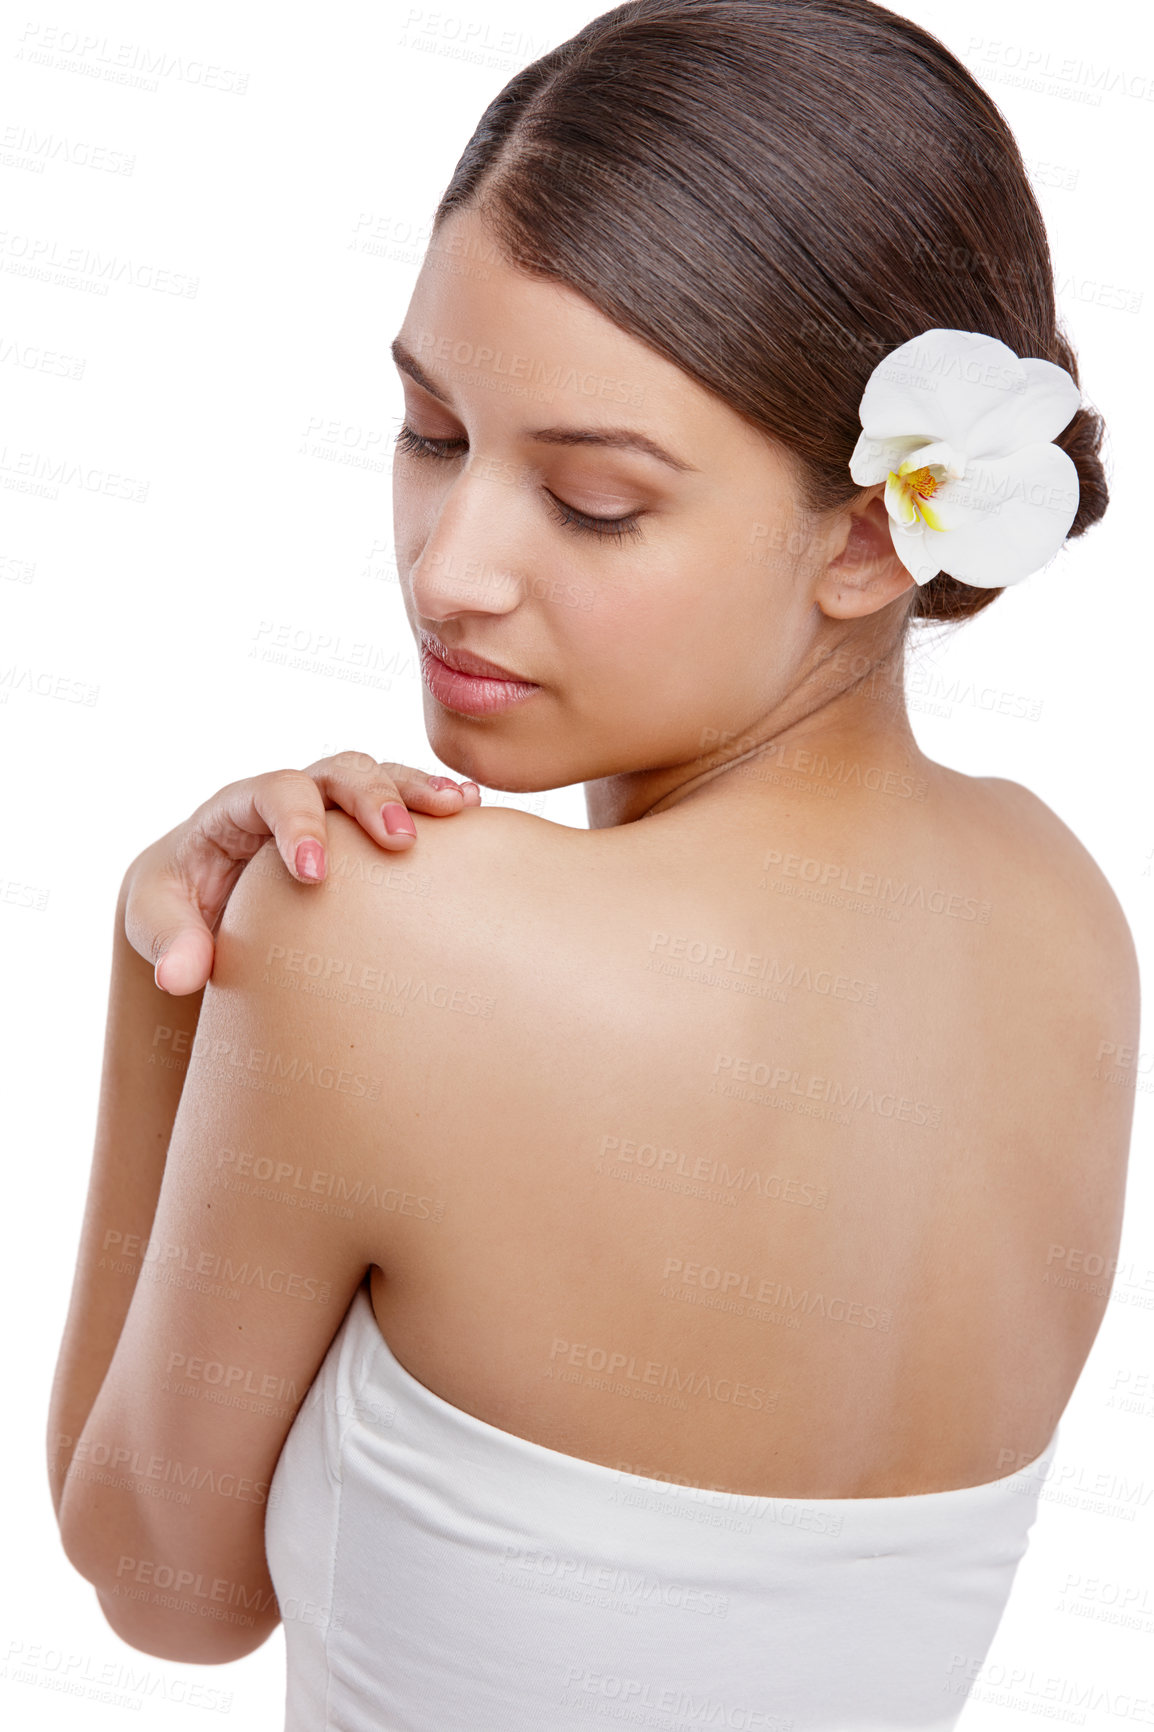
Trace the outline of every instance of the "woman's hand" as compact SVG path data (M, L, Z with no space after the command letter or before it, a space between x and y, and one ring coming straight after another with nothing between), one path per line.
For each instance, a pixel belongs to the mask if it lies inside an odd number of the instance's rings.
M341 806L384 850L405 852L415 843L415 828L406 808L443 817L481 801L476 783L458 784L400 764L380 764L365 753L345 752L319 760L304 770L287 769L242 779L221 789L183 823L141 852L128 869L122 889L126 934L135 951L154 965L156 986L172 994L185 995L201 990L211 975L215 948L213 936L230 893L248 862L272 835L286 867L301 882L319 882L325 877L326 807Z

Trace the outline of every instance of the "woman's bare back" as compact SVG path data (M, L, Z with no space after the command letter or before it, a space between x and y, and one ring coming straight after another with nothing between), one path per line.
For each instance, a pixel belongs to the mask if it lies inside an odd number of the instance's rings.
M386 971L405 1013L358 1018L367 1048L379 1040L389 1104L364 1107L362 1146L346 1155L358 1175L403 1199L370 1229L371 1295L379 1325L400 1364L443 1399L492 1424L561 1451L629 1471L755 1495L834 1498L940 1491L1000 1478L1041 1454L1071 1393L1106 1308L1110 1269L1120 1230L1132 1101L1099 1051L1137 1043L1136 970L1127 926L1104 878L1071 833L1026 789L929 766L926 778L779 787L754 777L633 824L577 831L498 807L441 821L417 815L420 855L407 865L429 893L344 897L341 918L356 920L359 961ZM380 881L380 856L353 823L334 813L333 842Z

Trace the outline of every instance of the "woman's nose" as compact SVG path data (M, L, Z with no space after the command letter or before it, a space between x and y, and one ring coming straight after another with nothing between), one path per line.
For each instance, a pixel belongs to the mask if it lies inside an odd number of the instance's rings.
M420 615L429 619L446 616L458 611L508 612L517 604L522 592L521 580L505 566L458 546L426 545L409 575L413 598Z
M507 612L517 605L523 592L523 554L517 547L526 494L488 476L464 474L457 477L442 499L418 558L409 570L414 603L421 616L430 620L459 611Z

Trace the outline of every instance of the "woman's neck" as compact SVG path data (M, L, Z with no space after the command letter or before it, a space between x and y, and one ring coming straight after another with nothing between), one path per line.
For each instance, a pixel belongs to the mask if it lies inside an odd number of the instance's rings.
M613 775L584 784L590 830L623 826L691 803L695 808L746 805L758 790L829 779L867 783L895 775L927 774L932 764L919 749L907 713L903 680L904 658L901 651L863 673L841 672L823 662L769 714L734 737L723 736L698 757L681 764Z

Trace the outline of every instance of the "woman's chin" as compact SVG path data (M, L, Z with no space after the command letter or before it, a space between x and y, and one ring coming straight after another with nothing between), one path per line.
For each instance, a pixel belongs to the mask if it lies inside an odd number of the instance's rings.
M446 770L459 779L475 781L481 789L514 793L540 792L569 785L574 777L540 769L536 770L510 753L464 748L460 742L439 738L440 730L434 727L427 729L430 747L439 762Z

